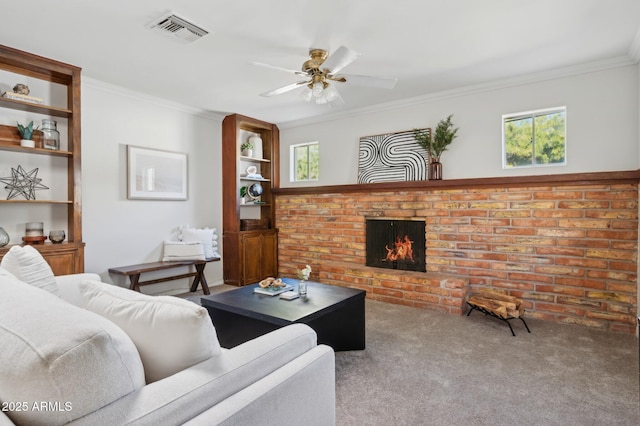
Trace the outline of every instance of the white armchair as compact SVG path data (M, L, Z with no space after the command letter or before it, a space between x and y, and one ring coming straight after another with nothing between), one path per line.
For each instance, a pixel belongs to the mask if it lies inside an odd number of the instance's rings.
M282 328L231 349L220 349L206 309L187 301L171 297L152 297L100 282L97 274L79 274L55 277L56 290L50 282L44 287L20 280L0 268L0 403L22 401L27 410L0 410L0 424L61 424L96 425L128 424L141 425L244 425L249 424L272 425L302 424L309 425L335 425L335 377L334 352L329 346L317 345L317 336L309 326L297 324ZM131 322L138 326L162 323L163 319L156 316L147 321L145 315L160 315L166 308L189 318L187 332L208 325L212 332L213 355L155 381L145 380L144 350L130 333L130 324L116 326L119 320L101 314L96 304L105 302L106 313L115 315L132 314ZM161 332L156 342L159 354L175 352L175 338L168 338ZM67 410L45 411L34 410L33 405L42 403L71 408Z

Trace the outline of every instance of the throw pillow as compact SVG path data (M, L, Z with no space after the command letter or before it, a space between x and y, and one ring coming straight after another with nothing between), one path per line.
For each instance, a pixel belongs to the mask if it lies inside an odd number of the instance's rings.
M205 260L205 254L204 245L200 242L164 241L163 248L163 261L199 260Z
M217 242L215 241L217 237L215 228L200 228L180 227L179 240L185 242L200 242L203 244L205 252L205 257L209 259L220 256L217 252Z
M58 287L52 269L39 252L33 247L27 245L25 246L13 246L5 255L0 263L0 265L11 273L20 280L31 285L45 290L58 296Z
M136 347L128 336L114 324L100 316L72 305L54 295L4 275L0 280L0 381L0 401L24 403L27 410L5 412L15 424L67 424L99 409L144 386L144 371ZM59 403L58 409L37 410L41 403Z
M85 281L80 284L80 290L84 299L86 309L99 314L113 322L125 331L131 338L138 349L144 368L147 384L159 380L183 370L220 353L220 348L214 327L206 309L192 302L172 296L150 296L110 284L94 281Z

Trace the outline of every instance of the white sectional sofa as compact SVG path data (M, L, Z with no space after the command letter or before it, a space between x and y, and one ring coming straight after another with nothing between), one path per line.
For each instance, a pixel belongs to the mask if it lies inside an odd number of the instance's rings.
M335 425L335 379L334 352L329 346L317 345L315 331L300 323L280 329L229 350L219 347L214 328L205 309L189 301L171 297L152 297L101 282L95 273L55 277L38 252L31 247L15 246L9 251L0 264L0 424L49 425L65 424L84 425L263 425Z

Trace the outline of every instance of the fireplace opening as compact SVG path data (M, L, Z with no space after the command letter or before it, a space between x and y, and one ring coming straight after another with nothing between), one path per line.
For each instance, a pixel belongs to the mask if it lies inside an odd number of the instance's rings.
M367 219L366 224L366 266L394 269L426 272L426 257L425 248L426 244L425 233L425 222L414 220L391 220Z

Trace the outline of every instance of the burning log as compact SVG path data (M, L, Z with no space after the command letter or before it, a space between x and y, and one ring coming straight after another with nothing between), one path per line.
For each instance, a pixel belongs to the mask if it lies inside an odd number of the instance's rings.
M413 255L413 247L412 249L413 242L409 239L408 235L404 235L404 239L397 237L394 243L394 246L391 250L386 244L385 248L387 252L386 258L382 260L395 261L401 260L406 261L415 262Z

